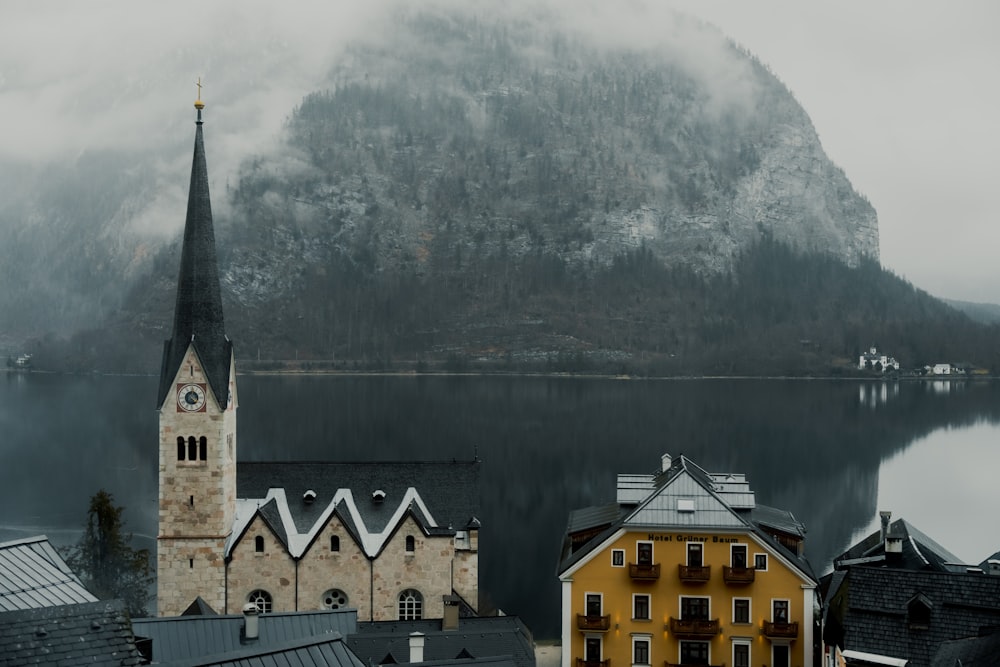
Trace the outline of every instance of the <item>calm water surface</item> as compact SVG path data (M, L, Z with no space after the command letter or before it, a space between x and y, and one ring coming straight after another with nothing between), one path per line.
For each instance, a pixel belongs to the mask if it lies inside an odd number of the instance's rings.
M539 638L558 635L559 590L554 574L567 513L572 508L614 501L615 473L652 471L662 453L685 454L711 471L747 472L759 502L791 510L807 527L807 554L819 573L827 571L830 559L861 534L874 529L879 508L905 518L964 560L977 563L1000 548L1000 536L993 512L1000 498L995 479L1000 459L1000 383L980 381L882 383L878 382L743 380L627 381L607 379L505 377L240 376L239 451L240 460L373 460L482 459L481 586L491 600L508 613L521 615ZM142 546L154 547L156 527L156 379L151 377L79 377L2 374L0 386L0 541L44 532L58 545L77 540L89 497L101 487L113 492Z

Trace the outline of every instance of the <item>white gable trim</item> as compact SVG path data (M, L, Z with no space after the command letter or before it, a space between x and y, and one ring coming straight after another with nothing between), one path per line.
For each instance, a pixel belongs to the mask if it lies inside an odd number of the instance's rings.
M305 533L299 533L292 518L284 488L271 488L263 499L237 499L233 528L225 548L225 556L229 556L235 546L236 540L240 538L261 507L274 499L287 538L289 555L297 559L302 557L314 539L327 523L339 504L343 502L359 533L362 549L369 558L376 557L403 521L412 502L420 509L432 527L438 526L416 489L409 487L383 530L377 533L368 530L357 507L351 489L339 489L314 525Z

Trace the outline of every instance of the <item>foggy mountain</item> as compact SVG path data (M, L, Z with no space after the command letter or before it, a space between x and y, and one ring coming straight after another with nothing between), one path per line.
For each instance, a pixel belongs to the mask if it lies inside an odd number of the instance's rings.
M330 73L289 114L277 140L254 148L234 174L213 175L213 199L228 326L242 358L348 361L379 367L402 361L466 364L470 361L616 363L643 355L704 360L709 350L738 349L736 312L748 299L719 314L728 287L751 285L756 277L739 274L762 248L791 265L808 256L847 284L879 261L876 212L825 155L808 117L775 75L708 26L677 16L655 45L629 46L622 38L559 24L554 18L478 17L462 11L397 12L368 37L351 41ZM107 152L86 153L61 169L18 175L23 193L3 207L4 335L77 334L55 355L51 337L38 345L72 366L116 362L132 369L153 370L171 313L180 239L135 222L151 201L183 202L176 191L164 196L154 172L176 161ZM830 338L815 358L850 357L870 340L859 322L833 307L821 316L855 327ZM922 294L919 308L950 322L955 313ZM812 337L826 320L783 332L790 342ZM212 104L205 112L209 172L214 172ZM821 301L828 284L801 298ZM914 291L888 277L889 290Z

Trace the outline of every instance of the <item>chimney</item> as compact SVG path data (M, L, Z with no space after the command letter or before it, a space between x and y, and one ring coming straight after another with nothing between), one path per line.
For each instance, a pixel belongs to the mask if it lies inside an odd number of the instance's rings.
M424 646L425 636L419 632L414 632L409 635L410 661L412 663L419 663L424 661Z
M669 469L671 465L672 459L671 455L668 453L664 453L661 457L661 472L665 472Z
M459 598L455 595L446 595L444 598L444 613L442 621L442 630L447 631L454 631L458 629L459 625Z
M257 640L259 636L259 611L256 605L252 603L248 603L243 606L244 624L243 640Z
M880 511L881 526L880 533L880 541L884 543L886 539L888 532L888 527L890 522L891 516L891 511Z

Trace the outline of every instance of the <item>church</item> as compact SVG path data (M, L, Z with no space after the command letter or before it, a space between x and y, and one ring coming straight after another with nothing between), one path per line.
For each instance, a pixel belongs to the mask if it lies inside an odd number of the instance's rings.
M438 619L457 610L475 614L478 607L479 461L376 463L312 462L238 463L237 410L239 403L234 347L225 330L203 135L202 104L199 94L192 168L172 331L164 345L157 399L159 415L159 501L157 551L157 611L160 616L179 615L195 604L226 614L238 613L249 603L262 613L355 607L360 621Z

